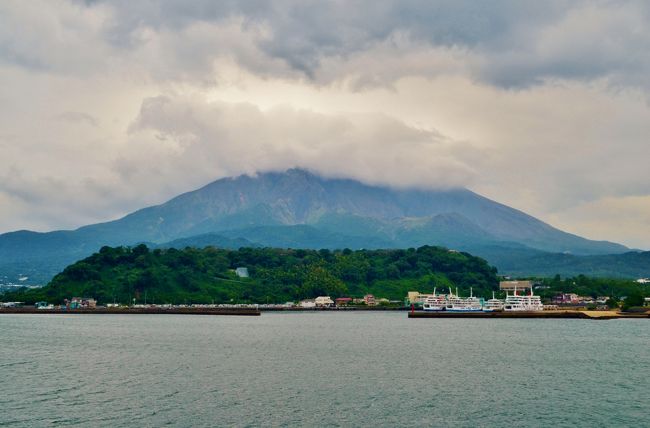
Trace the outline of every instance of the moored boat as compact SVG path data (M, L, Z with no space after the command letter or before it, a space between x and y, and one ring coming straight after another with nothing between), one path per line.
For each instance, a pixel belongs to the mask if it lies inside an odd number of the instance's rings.
M507 295L504 304L504 311L542 311L544 308L540 296L535 296L531 288L530 295L518 296L516 288L513 295Z
M436 295L436 289L434 288L433 295L427 298L423 301L423 311L441 311L445 310L446 302L446 296L442 295Z
M488 300L487 301L483 307L483 311L486 312L494 312L503 311L504 309L504 301L496 298L493 290L492 297L492 298Z
M474 297L472 290L470 287L470 298L461 298L458 294L458 290L455 296L452 292L451 289L445 310L451 312L478 312L482 311L483 307L481 299Z

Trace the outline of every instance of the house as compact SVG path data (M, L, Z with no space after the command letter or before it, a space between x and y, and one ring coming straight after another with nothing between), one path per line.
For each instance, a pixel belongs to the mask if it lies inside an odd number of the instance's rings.
M334 301L328 296L318 296L315 300L315 306L318 307L330 307L334 305Z
M348 297L339 297L341 298L337 298L335 301L336 306L347 306L351 304L353 300L352 298Z
M555 304L559 305L576 304L580 303L580 298L581 297L576 294L572 293L564 293L556 295L552 299L552 303Z
M249 274L248 269L247 267L237 267L235 271L236 275L241 278L249 278Z
M299 302L299 307L307 309L313 308L317 307L316 306L315 300L311 299L306 299L308 300L303 300Z
M377 303L375 298L372 294L368 294L363 297L363 299L364 303L369 306L373 306L377 305Z

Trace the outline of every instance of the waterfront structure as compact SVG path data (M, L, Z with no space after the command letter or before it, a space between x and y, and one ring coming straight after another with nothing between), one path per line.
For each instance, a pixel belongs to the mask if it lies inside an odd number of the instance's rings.
M513 292L517 290L521 291L532 290L533 285L531 281L513 281L510 280L506 281L500 281L499 288L500 290L508 292Z
M349 297L341 297L336 299L335 298L335 302L336 306L346 306L350 304L351 304L353 299Z
M450 287L450 292L447 298L447 303L445 307L445 311L456 312L479 312L483 310L483 304L482 299L474 297L470 287L470 297L466 298L462 298L459 294L457 288L455 296Z
M45 303L34 307L38 310L54 310L55 308L56 307L52 304L49 304L42 302L39 303Z
M425 295L422 305L423 310L428 311L441 311L445 310L447 303L447 296L441 295L436 295L436 290L434 287L434 291L432 295Z
M492 297L492 298L487 301L483 307L484 312L489 312L502 311L504 308L504 301L499 299L497 299L496 300L494 291L493 290Z
M523 295L521 296L517 294L516 288L513 295L507 295L504 304L504 311L540 311L545 310L541 300L540 296L533 295L532 288L529 295Z
M377 305L377 302L375 298L372 294L368 294L363 297L363 299L364 303L369 306L373 306Z
M0 305L4 308L18 308L23 306L24 304L24 302L4 302Z
M406 300L405 302L407 306L411 305L422 306L427 299L434 298L436 297L434 289L434 293L432 294L421 293L417 291L409 291L407 294Z
M318 296L315 300L314 302L316 307L330 307L334 305L334 301L329 297L331 296Z
M84 297L74 297L69 301L65 300L66 306L70 309L79 309L83 308L88 309L95 309L97 303L94 298Z
M317 307L314 299L307 299L299 302L299 307L306 309L313 308Z
M566 304L576 304L580 303L580 296L574 293L562 293L555 296L551 299L553 304L561 305Z

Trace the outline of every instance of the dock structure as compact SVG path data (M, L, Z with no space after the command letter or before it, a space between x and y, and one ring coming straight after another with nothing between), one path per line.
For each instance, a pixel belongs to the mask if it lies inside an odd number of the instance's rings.
M64 309L40 310L33 307L18 307L16 308L6 308L0 309L0 314L59 314L63 315L92 314L158 314L191 315L219 315L242 316L258 316L262 313L256 308L106 308L84 309Z
M494 319L499 318L515 319L516 318L539 319L584 319L603 320L625 318L635 318L650 319L650 314L646 313L642 314L629 314L610 311L532 311L528 312L524 311L476 312L449 312L443 311L435 312L413 311L408 313L408 318L479 318L483 319L488 318Z

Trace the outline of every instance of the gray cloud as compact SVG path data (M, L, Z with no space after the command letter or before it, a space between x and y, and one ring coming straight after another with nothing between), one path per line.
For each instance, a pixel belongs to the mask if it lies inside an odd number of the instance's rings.
M347 114L331 115L285 107L277 107L264 112L252 104L213 102L207 103L200 99L184 97L157 97L144 100L139 117L130 127L132 144L136 145L147 135L154 135L145 144L163 146L164 150L175 153L166 166L156 161L156 168L164 168L165 173L203 175L206 181L214 177L216 172L220 175L234 175L262 170L282 170L296 166L306 167L329 176L345 176L361 179L367 182L399 186L434 188L463 186L472 181L477 171L464 160L478 150L466 144L462 153L458 148L461 143L450 140L435 131L415 128L393 118L379 114ZM122 174L133 175L134 166L123 159L114 167ZM155 149L148 149L142 153L150 156ZM141 159L131 158L131 162L141 163Z
M325 2L289 0L268 1L39 1L0 1L0 185L0 231L20 227L50 228L75 226L116 217L227 175L302 166L329 175L357 178L369 183L427 187L468 186L500 201L595 238L617 240L616 225L618 208L630 222L620 239L650 246L650 232L644 205L650 194L647 177L650 85L650 7L646 2L618 0L588 1L373 1ZM579 222L586 212L593 213L590 222Z
M650 40L650 7L643 1L565 1L533 2L511 1L462 2L445 0L404 2L383 0L324 3L309 1L284 0L275 2L254 1L244 2L195 1L190 4L174 1L146 2L90 2L91 7L109 5L113 15L102 28L104 38L120 48L133 49L143 43L142 30L148 29L157 33L190 34L193 26L221 26L233 20L240 23L242 32L253 35L252 44L258 51L255 55L282 61L289 68L268 70L264 61L247 56L238 58L243 65L260 74L298 72L315 81L327 76L325 83L344 76L332 76L321 68L327 58L348 59L388 40L401 33L421 48L462 49L477 58L477 65L469 70L474 78L503 87L526 87L550 79L586 80L607 78L617 85L638 85L648 88L649 59L643 53ZM178 55L185 50L192 58L185 66L197 60L207 62L224 52L224 46L216 38L204 46L186 45L173 49ZM402 66L402 75L435 74L435 69L412 68L406 61Z
M445 49L465 52L469 63L463 70L480 81L507 88L523 88L554 79L582 80L607 79L613 85L649 88L650 62L644 48L650 43L650 6L644 1L561 1L535 2L509 1L461 2L448 0L403 2L391 0L322 3L313 1L282 0L278 1L217 2L201 0L190 3L170 0L136 2L118 0L79 2L75 5L43 3L41 13L34 13L35 7L13 3L1 5L0 25L0 61L37 69L81 72L111 67L126 59L139 63L155 78L174 79L181 77L210 81L214 78L213 60L224 56L233 58L254 73L268 76L305 77L321 85L347 77L333 74L322 66L332 59L344 62L398 37L407 38L414 49ZM382 77L393 79L411 75L435 76L437 69L402 61L401 74ZM13 37L27 27L33 29L33 37ZM391 81L374 81L385 85Z

